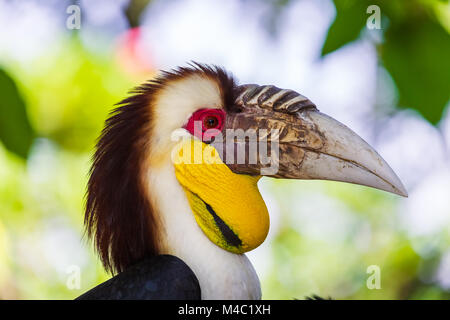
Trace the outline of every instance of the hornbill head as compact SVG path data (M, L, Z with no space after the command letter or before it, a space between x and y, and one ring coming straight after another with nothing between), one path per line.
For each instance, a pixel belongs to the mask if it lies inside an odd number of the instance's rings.
M87 203L85 219L89 236L93 237L105 267L111 271L120 271L146 257L163 253L171 253L189 261L189 254L197 245L196 241L206 241L217 250L239 255L255 248L263 242L269 230L269 216L264 202L258 190L257 183L261 176L294 179L317 179L341 181L368 186L407 197L407 192L397 176L379 154L359 136L344 125L319 111L313 103L299 93L269 85L236 85L234 78L221 68L194 63L189 67L163 72L161 76L137 88L131 97L124 100L107 121L97 146L88 186Z

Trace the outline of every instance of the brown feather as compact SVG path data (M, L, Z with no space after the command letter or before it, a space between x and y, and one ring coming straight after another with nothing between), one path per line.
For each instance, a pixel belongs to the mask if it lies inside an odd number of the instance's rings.
M87 188L85 216L85 223L87 234L94 242L95 247L106 270L111 273L120 272L132 265L146 258L159 254L159 242L157 238L158 218L156 213L149 200L147 186L144 182L147 168L145 164L150 152L150 136L153 118L152 111L155 106L152 105L153 97L169 82L179 80L194 74L200 74L217 81L221 90L222 100L226 109L232 111L236 94L236 85L233 78L224 70L218 67L205 65L193 62L189 67L183 67L167 72L162 72L161 76L138 87L131 92L132 95L119 103L117 108L112 111L99 138L94 156Z

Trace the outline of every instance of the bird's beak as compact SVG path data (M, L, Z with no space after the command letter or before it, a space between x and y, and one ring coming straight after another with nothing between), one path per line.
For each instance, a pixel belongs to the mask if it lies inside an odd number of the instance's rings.
M291 90L282 90L273 86L244 85L239 88L241 92L235 103L238 111L227 115L225 141L223 155L226 164L234 173L269 176L278 178L334 180L367 186L383 190L407 197L407 192L401 181L382 157L367 143L353 131L338 121L318 111L313 103L301 95ZM251 147L252 137L256 137L257 149ZM244 158L239 155L239 148L244 148ZM264 149L268 157L264 160Z

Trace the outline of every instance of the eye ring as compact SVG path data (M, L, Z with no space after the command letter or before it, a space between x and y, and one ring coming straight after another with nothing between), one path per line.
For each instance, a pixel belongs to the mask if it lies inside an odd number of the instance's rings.
M183 127L185 129L191 134L195 136L203 141L209 142L222 131L225 125L226 114L224 110L220 109L203 108L196 111L192 114L188 121Z

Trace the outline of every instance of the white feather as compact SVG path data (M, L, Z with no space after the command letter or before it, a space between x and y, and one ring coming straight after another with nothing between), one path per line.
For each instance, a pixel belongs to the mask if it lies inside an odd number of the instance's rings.
M196 110L203 108L222 108L222 102L220 96L220 90L218 84L213 80L199 74L194 74L186 78L168 83L157 95L153 103L154 126L151 133L152 141L152 152L155 152L159 155L167 155L167 149L172 147L174 143L171 139L171 135L173 131L182 127Z
M157 209L161 219L162 225L160 236L163 242L163 253L175 255L184 261L193 271L200 283L202 299L261 299L261 293L259 280L255 271L247 257L243 254L235 254L222 249L210 241L197 224L183 190L176 179L173 164L149 172L149 184L152 188L151 192L154 205Z
M193 270L199 281L201 289L202 299L261 299L260 282L254 269L247 257L243 254L235 254L222 249L210 241L197 224L194 217L184 191L176 179L174 167L171 161L170 152L175 143L171 138L172 132L182 127L186 122L192 113L201 108L222 108L222 103L218 84L212 79L198 75L194 75L187 78L170 83L156 98L153 106L155 119L152 134L152 149L148 179L150 198L161 220L161 225L159 237L163 245L162 253L171 254L180 258ZM152 163L152 157L158 159L157 163Z

